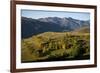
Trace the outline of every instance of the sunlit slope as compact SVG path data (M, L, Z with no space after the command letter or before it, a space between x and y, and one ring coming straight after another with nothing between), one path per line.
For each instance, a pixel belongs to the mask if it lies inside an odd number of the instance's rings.
M89 59L90 57L90 37L89 33L85 32L87 33L75 32L43 32L45 33L38 34L26 39L23 39L21 43L21 61L24 62L30 62L45 61L54 61L69 60L78 60Z

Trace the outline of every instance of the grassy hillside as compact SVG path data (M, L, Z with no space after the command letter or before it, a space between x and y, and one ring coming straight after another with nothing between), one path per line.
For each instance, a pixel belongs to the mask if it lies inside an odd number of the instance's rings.
M90 28L88 27L81 27L83 28L76 29L75 32L86 33L90 33Z
M89 33L84 33L84 34L80 32L46 32L41 34L40 34L32 36L32 37L26 39L22 39L21 44L21 61L24 62L37 62L42 61L40 62L45 61L54 61L69 60L78 60L89 59L90 57L90 37Z

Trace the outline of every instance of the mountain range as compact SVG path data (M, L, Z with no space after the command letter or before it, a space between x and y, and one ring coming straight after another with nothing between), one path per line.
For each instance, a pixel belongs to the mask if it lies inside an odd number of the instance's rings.
M90 22L88 19L87 21L83 20L74 19L70 17L69 18L63 17L65 18L55 17L50 17L42 18L34 19L25 17L21 17L21 28L22 36L20 37L25 38L30 37L37 34L45 32L61 32L70 31L74 31L78 29L85 28L83 27L89 28L90 26Z

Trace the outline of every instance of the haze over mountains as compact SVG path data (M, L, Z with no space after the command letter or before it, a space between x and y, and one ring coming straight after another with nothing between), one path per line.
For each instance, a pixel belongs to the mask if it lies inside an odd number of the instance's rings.
M33 36L33 35L45 32L58 32L71 31L75 31L82 28L87 27L85 28L89 29L90 25L89 21L90 22L88 19L87 21L74 19L70 17L68 18L53 17L42 18L36 19L29 18L25 17L21 17L21 24L22 38L25 38Z

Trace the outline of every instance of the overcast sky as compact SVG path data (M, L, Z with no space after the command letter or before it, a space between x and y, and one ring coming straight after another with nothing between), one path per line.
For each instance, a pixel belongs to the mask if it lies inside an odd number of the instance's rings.
M50 11L36 10L21 10L21 16L31 18L38 19L39 18L52 17L58 17L62 18L67 17L65 18L71 17L75 19L82 20L90 20L90 13L82 12L74 12L60 11Z

